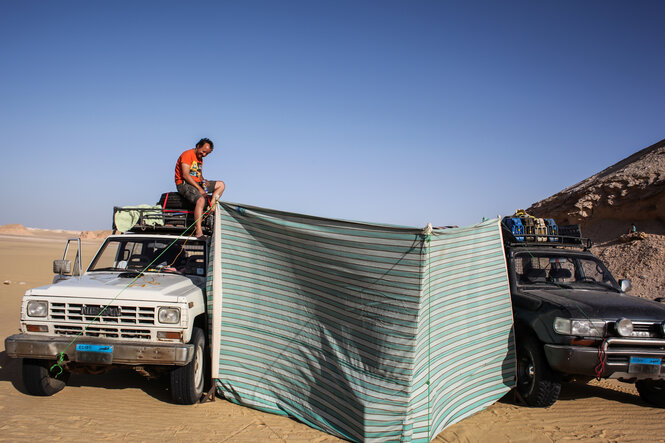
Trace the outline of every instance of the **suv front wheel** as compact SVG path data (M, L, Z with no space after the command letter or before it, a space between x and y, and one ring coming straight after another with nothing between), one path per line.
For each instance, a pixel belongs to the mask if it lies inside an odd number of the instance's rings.
M176 403L183 404L193 404L198 402L201 398L204 388L205 381L208 369L208 359L205 344L205 336L203 330L194 326L190 343L194 345L194 356L191 362L184 366L174 368L171 372L171 392L172 398Z
M636 382L636 387L641 398L645 401L657 407L665 408L665 380L641 380Z
M555 403L558 398L561 387L560 377L552 371L548 364L544 354L542 345L538 340L533 337L524 335L517 338L517 390L527 404L533 407L548 407Z
M24 385L29 394L39 396L50 396L60 391L65 387L69 377L69 372L65 370L51 370L55 362L51 361L24 358L22 364L22 376Z

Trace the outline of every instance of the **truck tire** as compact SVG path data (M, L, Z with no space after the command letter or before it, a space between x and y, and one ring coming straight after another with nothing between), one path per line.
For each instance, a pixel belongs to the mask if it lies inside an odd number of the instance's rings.
M636 382L636 387L641 398L646 402L661 408L665 408L665 380L641 380Z
M194 327L190 343L194 345L194 356L191 362L184 366L177 367L171 371L171 394L173 401L179 404L196 404L201 398L203 393L208 367L207 361L208 359L206 350L204 333L200 328Z
M552 371L548 364L543 351L541 343L533 337L523 335L518 337L517 342L517 390L527 404L533 407L548 407L555 403L558 398L561 388L560 376Z
M170 192L162 194L162 195L156 205L162 206L163 209L172 210L184 209L194 211L194 205L188 201L177 192ZM212 194L208 194L207 201L212 201ZM207 208L208 204L206 203L205 207Z
M22 377L24 385L29 394L37 396L50 396L60 391L64 388L69 377L69 372L64 370L56 376L59 371L50 371L50 367L56 362L50 361L24 358L22 365Z

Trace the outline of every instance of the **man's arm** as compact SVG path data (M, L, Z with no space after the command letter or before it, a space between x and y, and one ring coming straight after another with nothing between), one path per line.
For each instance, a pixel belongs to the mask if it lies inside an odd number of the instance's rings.
M181 163L181 170L183 179L188 183L197 188L201 195L205 196L207 195L205 191L202 187L198 182L194 180L190 173L191 166L185 163Z

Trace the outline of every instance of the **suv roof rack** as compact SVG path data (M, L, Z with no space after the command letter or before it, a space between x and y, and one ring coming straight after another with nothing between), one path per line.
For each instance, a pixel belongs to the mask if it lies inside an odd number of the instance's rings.
M591 239L573 235L547 234L548 235L538 234L522 234L515 236L510 230L504 226L502 228L503 231L504 243L512 247L571 247L586 250L590 249L593 244ZM524 238L520 241L517 237Z
M193 212L184 209L181 211L165 211L160 208L152 208L114 207L112 228L114 233L119 231L116 221L116 216L126 214L135 224L125 232L142 232L161 233L173 235L182 233L195 222ZM213 224L213 217L205 217L202 223L202 230L205 235L211 235Z

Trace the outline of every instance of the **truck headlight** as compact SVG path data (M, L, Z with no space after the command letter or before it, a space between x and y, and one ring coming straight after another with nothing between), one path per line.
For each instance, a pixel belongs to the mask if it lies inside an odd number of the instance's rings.
M604 333L605 322L601 320L575 319L568 319L556 317L553 324L554 331L559 334L565 335L584 336L593 336L602 337Z
M158 313L158 319L160 323L171 324L176 324L180 322L180 309L178 308L164 307L160 307Z
M627 318L620 318L615 324L615 328L619 335L626 337L631 336L633 332L633 325L631 320Z
M27 315L31 317L46 317L48 313L48 301L30 301L27 305Z
M567 319L556 317L554 321L553 327L555 332L559 334L567 335L571 335L571 323L570 319Z

